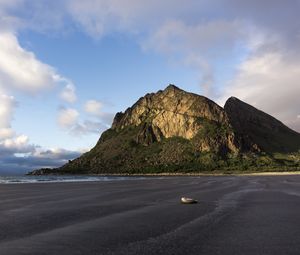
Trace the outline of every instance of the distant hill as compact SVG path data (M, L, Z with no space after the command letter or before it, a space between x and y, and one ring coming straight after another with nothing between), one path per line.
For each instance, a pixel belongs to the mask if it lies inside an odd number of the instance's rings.
M300 134L290 129L271 116L233 97L226 102L224 109L208 98L184 91L173 85L169 85L165 90L155 93L147 94L139 99L135 104L124 112L117 113L115 117L111 128L103 132L96 146L88 152L59 168L34 170L31 174L105 174L109 173L120 174L175 172L197 172L217 170L221 171L240 170L252 170L281 168L286 169L295 169L299 167L298 153L300 148Z
M273 117L236 98L232 97L227 100L224 108L230 120L231 125L234 127L235 133L243 137L244 141L247 141L247 145L251 144L256 146L259 150L271 153L278 152L284 153L293 152L297 152L300 148L300 134L292 130ZM248 149L247 146L243 149Z

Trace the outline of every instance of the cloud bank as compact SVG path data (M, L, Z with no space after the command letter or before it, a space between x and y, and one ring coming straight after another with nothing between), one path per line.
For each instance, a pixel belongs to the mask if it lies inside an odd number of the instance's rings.
M0 154L0 170L1 174L10 175L19 174L23 174L27 173L32 170L47 167L53 168L58 167L68 162L68 160L71 160L80 156L84 152L78 151L73 151L62 149L48 149L46 150L39 147L32 146L30 150L29 149L25 150L27 154L23 155L20 155L16 153L12 154L13 153L8 153ZM0 143L0 153L4 149Z

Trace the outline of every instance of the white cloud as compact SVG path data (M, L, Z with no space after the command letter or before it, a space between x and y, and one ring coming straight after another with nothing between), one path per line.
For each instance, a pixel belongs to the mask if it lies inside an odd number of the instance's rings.
M99 134L108 128L107 126L100 121L96 121L86 120L82 123L76 123L71 130L71 134L78 136L78 135L82 136L83 135L91 134L91 133L95 134Z
M24 154L33 152L35 149L35 145L29 144L29 138L25 135L20 135L12 138L8 138L1 141L0 144L0 152L2 156L5 155L13 155L18 153L22 153Z
M0 94L0 140L5 138L9 138L13 136L14 132L11 127L11 122L13 118L13 114L16 107L17 107L17 103L14 97L2 94L1 96Z
M75 87L70 80L58 74L54 68L38 60L34 53L26 50L20 46L16 35L11 31L0 31L0 90L2 94L8 92L12 94L16 92L23 92L27 94L35 94L43 92L44 90L51 89L58 85L61 86L65 86L61 94L62 99L69 102L73 102L76 100ZM1 96L0 109L0 136L8 136L13 134L10 123L13 117L14 109L16 105L14 97L10 97L3 95L5 96Z
M74 103L75 102L77 98L76 93L76 89L74 85L70 82L68 82L68 83L62 91L60 95L61 98L65 101L70 103Z
M31 94L35 94L47 89L51 89L58 85L64 85L65 87L61 94L61 98L69 102L73 102L76 100L75 87L71 81L57 73L53 67L38 60L34 53L26 50L20 46L19 42L15 34L11 31L7 32L0 31L0 89L11 92L15 91L19 91Z
M50 66L39 61L33 53L25 50L20 46L18 40L14 34L10 32L2 32L0 35L0 86L7 90L16 89L19 91L34 93L38 92L44 89L53 87L55 84L57 75L54 69Z
M91 134L99 134L106 129L109 128L108 122L111 122L112 118L112 114L107 114L109 113L102 112L102 108L103 104L99 101L95 100L88 100L84 106L84 110L88 113L96 118L96 120L91 120L87 119L81 120L79 118L79 114L77 110L70 108L63 108L59 109L58 116L58 122L59 126L63 128L68 130L71 135L77 136L81 136Z
M87 0L83 1L77 0L69 0L67 3L67 10L77 23L79 23L89 35L98 38L115 31L124 31L132 33L137 33L141 30L152 25L158 21L164 19L168 14L177 15L185 9L180 0L167 0L163 1L154 0L150 1L128 0L121 1L115 0ZM181 6L181 8L177 7Z
M0 128L0 140L3 139L9 138L14 136L15 134L15 133L12 128Z
M38 159L43 158L45 158L55 160L60 160L73 159L77 157L81 154L81 151L72 151L61 148L52 148L48 149L42 148L37 148L33 154L32 152L32 156Z
M101 116L101 112L103 105L100 101L94 100L88 100L85 104L84 108L87 113L97 116Z
M59 109L58 117L57 121L60 127L65 128L70 128L76 124L78 120L79 115L78 111L72 108L63 108Z
M17 105L15 98L12 96L10 96L3 94L1 95L0 96L0 127L2 128L6 128L10 126L10 123L12 119L12 116L14 109Z
M2 10L14 8L21 5L24 1L25 0L1 0L0 3L0 10Z
M179 53L192 53L200 53L204 55L210 54L206 51L213 47L217 52L220 47L225 47L232 48L237 38L241 37L240 26L237 21L218 20L193 24L188 24L180 20L171 20L162 24L145 43L149 47L164 53L173 53L180 51Z
M12 148L19 150L25 146L28 142L28 137L24 135L20 135L20 136L15 137L12 139L6 139L1 143L4 147L9 149Z
M103 103L99 101L95 100L89 100L85 102L84 108L85 112L91 115L95 119L79 119L80 113L75 109L62 107L59 109L57 121L59 126L67 130L71 135L78 136L82 136L92 134L99 134L108 128L112 122L113 114L104 112L102 111Z
M113 113L103 112L104 105L103 103L97 100L87 100L84 106L84 111L98 119L97 121L93 121L87 120L82 124L77 126L76 130L81 132L84 131L83 134L86 131L94 133L99 133L99 130L104 130L110 126L112 122L114 115Z

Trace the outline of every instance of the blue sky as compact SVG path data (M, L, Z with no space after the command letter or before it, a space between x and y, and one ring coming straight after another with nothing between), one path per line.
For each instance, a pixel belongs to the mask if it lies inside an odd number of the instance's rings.
M200 0L190 0L183 2L179 0L151 1L126 0L121 2L114 0L63 0L59 1L41 0L1 0L0 8L0 173L13 174L17 172L22 173L35 168L60 165L88 150L97 142L102 131L108 128L116 111L123 111L144 94L162 89L170 83L175 84L183 89L207 96L222 105L229 96L234 95L273 115L295 130L300 131L300 87L299 83L300 71L300 23L298 16L300 5L299 0L283 1L276 0L256 1L221 0L217 1Z

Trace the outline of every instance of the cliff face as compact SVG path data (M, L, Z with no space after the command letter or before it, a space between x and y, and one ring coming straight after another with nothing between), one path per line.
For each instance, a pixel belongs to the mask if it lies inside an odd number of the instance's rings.
M162 136L168 138L174 136L178 136L190 139L194 137L201 127L201 122L198 120L202 118L220 123L228 123L228 119L223 109L212 101L205 97L186 92L173 85L169 85L165 90L156 93L148 94L140 99L131 107L126 110L125 113L118 113L112 124L112 129L121 130L126 127L131 125L138 126L141 124L146 122L159 129Z
M290 129L281 122L269 115L242 101L234 97L230 97L227 101L224 108L234 129L236 134L243 138L244 144L244 149L246 150L252 148L270 153L279 152L285 153L292 152L297 152L300 148L300 134Z
M260 163L259 158L260 153L287 152L294 152L300 150L300 135L285 126L274 118L235 98L231 98L227 101L224 109L206 97L186 92L170 84L165 90L145 95L124 112L117 113L115 117L111 128L103 132L96 146L88 152L59 168L52 170L45 169L35 171L31 174L65 173L69 174L138 173L189 171L193 172L206 170L240 168L248 165L258 167L273 164L274 160L268 156L263 156Z
M135 141L140 144L147 145L154 142L160 142L163 138L180 137L190 140L194 138L197 134L205 129L208 121L213 125L225 126L230 129L229 120L224 110L219 106L208 98L194 94L186 92L173 85L169 85L165 90L156 93L148 94L137 101L133 106L129 108L123 113L117 113L112 125L112 130L121 131L131 126L139 127L138 133ZM229 151L236 152L240 149L234 140L235 138L233 133L228 132L227 141L219 141L225 143ZM209 151L213 145L208 136L199 147L199 150L204 150Z

